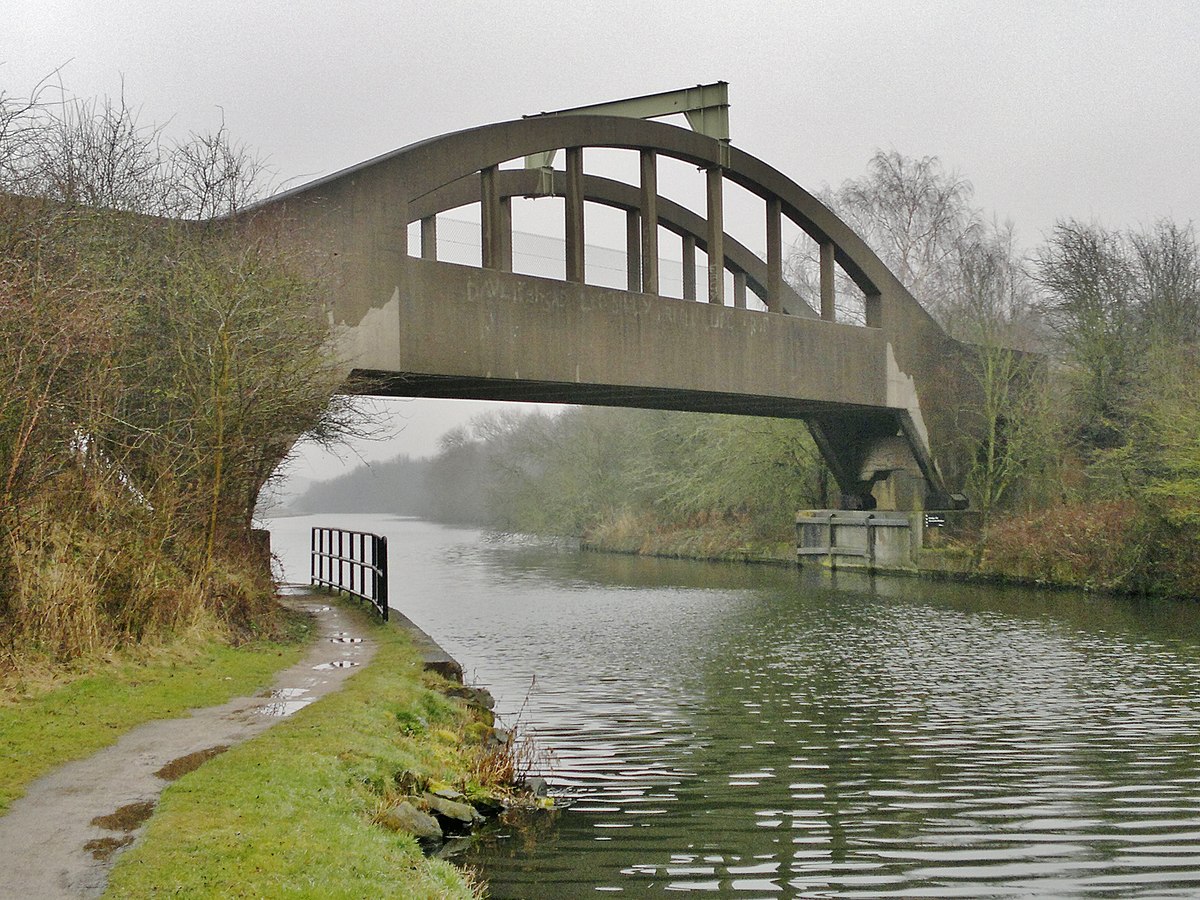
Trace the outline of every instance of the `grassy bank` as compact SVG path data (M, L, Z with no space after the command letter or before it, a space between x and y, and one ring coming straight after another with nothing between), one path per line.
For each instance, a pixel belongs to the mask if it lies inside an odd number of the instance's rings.
M713 517L686 525L662 522L651 515L636 515L626 512L589 527L580 541L585 550L675 558L743 562L791 563L796 559L793 542L764 537L746 520L730 517Z
M441 693L448 685L422 671L421 660L406 635L392 627L363 623L380 647L371 665L350 679L342 690L302 710L258 738L217 757L171 786L164 794L143 841L117 862L107 896L134 898L165 895L199 898L276 896L326 898L378 896L414 898L469 898L477 895L467 876L449 863L424 857L414 838L376 824L397 801L439 783L455 787L469 798L494 791L493 784L512 776L502 755L487 752L481 738L488 730L460 702Z
M1200 543L1192 530L1139 517L1131 503L1064 506L999 519L981 535L929 533L914 569L892 570L896 574L1029 585L1181 599L1200 597L1200 579L1196 562L1200 557ZM733 517L715 517L688 525L662 522L653 516L621 513L589 528L580 542L583 549L602 552L701 560L795 564L795 542L765 537L749 523Z
M0 815L32 780L66 762L87 756L112 743L135 726L151 720L181 715L191 708L220 704L235 696L252 693L269 682L275 672L296 662L310 633L308 618L289 616L285 633L279 641L246 643L235 648L211 636L185 635L170 645L132 655L118 655L94 662L73 672L11 672L0 686Z

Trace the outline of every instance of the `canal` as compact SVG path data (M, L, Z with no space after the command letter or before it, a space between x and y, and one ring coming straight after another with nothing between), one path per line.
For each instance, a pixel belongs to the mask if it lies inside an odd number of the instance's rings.
M1195 897L1200 891L1200 617L1191 605L1117 600L1071 593L606 555L398 518L341 515L272 519L273 544L290 580L307 580L308 528L317 523L379 532L389 536L393 605L411 617L461 662L469 680L490 687L501 716L534 737L553 793L570 806L527 830L486 838L464 861L480 870L493 898L654 897L686 892L729 897Z

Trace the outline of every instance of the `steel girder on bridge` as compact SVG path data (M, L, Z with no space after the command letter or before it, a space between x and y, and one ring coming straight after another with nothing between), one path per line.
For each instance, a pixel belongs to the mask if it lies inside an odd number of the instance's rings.
M330 310L348 367L365 376L369 391L404 396L464 397L641 406L804 418L844 492L870 505L876 496L889 506L942 505L948 498L928 433L937 389L961 355L958 347L846 224L784 174L723 141L675 126L623 116L573 115L502 122L419 142L272 198L256 212L281 217L317 257L330 283ZM512 274L510 197L548 194L565 198L566 281ZM584 284L584 202L599 203L627 211L627 291ZM686 255L700 249L709 258L709 303L690 303L696 288L685 283L685 300L658 295L658 227L681 234ZM436 215L472 202L481 204L483 268L460 266L436 260ZM792 220L821 247L820 309L812 309L783 280L782 218ZM723 185L728 179L764 199L767 257L764 261L724 232ZM703 217L657 194L657 161L662 155L693 164L706 171L707 213ZM636 185L584 174L583 153L593 147L638 151L640 180ZM865 327L835 322L833 291L835 265L853 280L865 296ZM566 149L565 172L501 169L503 162ZM409 253L408 230L421 222L421 258ZM922 485L918 496L901 497L897 485L904 480ZM762 298L766 312L745 309L747 289ZM725 306L725 271L733 272L734 298Z

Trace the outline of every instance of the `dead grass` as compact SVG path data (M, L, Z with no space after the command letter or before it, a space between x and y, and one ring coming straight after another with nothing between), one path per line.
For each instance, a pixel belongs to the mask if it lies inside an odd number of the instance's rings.
M1130 501L1100 504L1060 506L1029 515L1014 516L992 525L985 534L980 570L985 573L1033 580L1048 583L1111 590L1127 589L1138 564L1138 549L1134 534L1138 510Z

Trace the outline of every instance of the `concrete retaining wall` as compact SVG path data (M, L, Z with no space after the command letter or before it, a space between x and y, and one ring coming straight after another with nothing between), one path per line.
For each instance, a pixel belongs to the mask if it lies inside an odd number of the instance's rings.
M894 569L916 570L923 532L923 513L850 511L844 510L806 510L798 513L796 518L797 558L800 565L822 564L834 568Z

